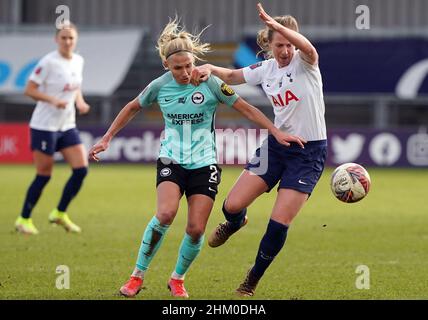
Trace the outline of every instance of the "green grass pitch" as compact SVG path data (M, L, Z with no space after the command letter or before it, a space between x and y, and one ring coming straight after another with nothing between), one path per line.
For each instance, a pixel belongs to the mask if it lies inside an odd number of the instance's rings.
M291 226L285 246L261 280L253 299L428 299L428 210L426 206L428 170L388 169L368 168L372 181L372 188L367 198L355 204L344 204L335 199L328 188L331 169L326 169L311 198ZM144 228L155 212L155 166L132 165L91 164L90 172L80 193L68 209L72 219L84 229L81 235L67 234L62 228L49 225L47 221L48 213L57 204L64 184L69 175L69 169L63 165L57 165L51 179L33 213L33 219L41 234L31 237L15 234L13 224L20 211L25 192L34 175L33 166L0 165L0 299L124 299L117 295L118 289L127 279L133 268ZM276 192L260 197L249 209L249 224L235 235L222 247L212 249L205 243L200 255L191 267L186 279L186 286L192 299L238 299L233 293L253 262L261 238L264 233ZM166 283L175 265L178 249L185 227L187 205L183 197L180 210L146 276L144 288L136 299L171 299ZM223 200L242 168L224 168L220 191L207 227L207 235L223 218L220 208ZM70 289L58 290L55 285L58 275L55 268L63 264L70 268ZM356 270L359 265L366 265L370 272L370 289L357 289L356 284L359 275Z

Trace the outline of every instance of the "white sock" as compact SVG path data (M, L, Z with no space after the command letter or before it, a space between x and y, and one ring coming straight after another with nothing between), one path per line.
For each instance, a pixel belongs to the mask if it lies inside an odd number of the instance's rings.
M173 279L180 280L184 280L185 276L186 275L181 275L175 272L175 269L171 275L172 280Z
M144 275L145 271L143 271L137 268L135 268L131 276L138 277L142 279L144 279Z

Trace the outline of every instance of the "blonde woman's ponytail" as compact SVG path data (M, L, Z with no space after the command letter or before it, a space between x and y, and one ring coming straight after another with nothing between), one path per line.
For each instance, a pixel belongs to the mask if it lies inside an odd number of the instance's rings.
M193 35L189 33L179 26L179 21L177 17L173 18L175 19L170 19L169 23L165 27L161 33L157 42L157 47L160 56L163 62L165 61L172 55L179 52L188 52L192 54L197 60L202 60L199 56L204 54L210 51L210 45L207 43L203 43L200 41L200 37L205 28L197 35Z

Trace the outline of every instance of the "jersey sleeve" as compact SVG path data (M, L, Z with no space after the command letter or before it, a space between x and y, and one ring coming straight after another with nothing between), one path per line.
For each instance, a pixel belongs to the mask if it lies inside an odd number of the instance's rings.
M45 81L49 73L49 63L48 59L45 57L38 62L30 75L29 80L30 80L40 85Z
M218 100L218 101L227 105L231 107L239 97L232 88L215 76L210 76L207 82L208 86L210 89L214 94Z
M258 85L262 83L263 79L263 75L265 74L265 70L267 63L267 61L260 61L256 63L247 67L243 68L243 72L244 78L247 83L251 85Z
M138 96L138 99L140 107L147 107L151 105L155 100L156 102L157 94L153 89L153 82L150 83L150 84L146 86Z
M159 92L163 85L164 85L169 81L171 80L172 76L170 72L167 72L162 76L154 80L148 85L144 88L142 92L137 96L139 103L140 107L147 107L151 105L153 103L157 101L158 95Z
M301 55L301 53L299 50L296 54L298 55L299 62L303 69L311 71L315 71L319 69L319 67L318 63L314 65L312 65L304 60Z

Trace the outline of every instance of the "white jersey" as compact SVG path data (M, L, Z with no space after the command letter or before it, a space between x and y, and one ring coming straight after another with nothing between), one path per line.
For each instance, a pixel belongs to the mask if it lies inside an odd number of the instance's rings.
M275 116L275 126L286 133L299 136L308 141L323 140L327 139L325 120L324 118L325 110L322 87L322 80L320 71L318 65L311 65L301 58L299 51L296 51L289 65L280 69L276 60L272 59L266 60L245 68L243 68L243 74L246 82L252 85L261 85L273 107Z
M33 81L39 85L38 90L46 94L68 102L66 109L60 109L49 103L42 101L38 101L30 122L30 127L34 129L49 131L65 131L75 127L75 103L77 90L81 88L84 59L79 55L74 53L71 59L64 58L57 50L48 54L41 59L28 79Z

